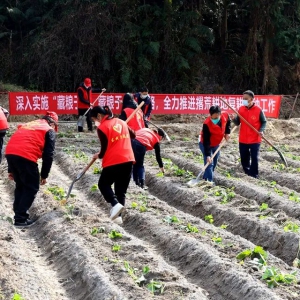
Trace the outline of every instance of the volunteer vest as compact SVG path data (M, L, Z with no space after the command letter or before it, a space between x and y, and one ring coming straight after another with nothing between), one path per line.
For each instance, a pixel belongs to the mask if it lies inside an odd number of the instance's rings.
M261 126L260 118L261 108L255 105L254 105L249 109L245 106L240 107L239 111L238 111L240 115L252 125L255 129L259 130ZM248 144L259 143L261 142L261 136L258 134L251 128L240 118L240 125L239 142L242 143Z
M92 89L89 89L88 91L84 88L83 87L79 87L77 91L80 89L83 93L83 96L86 101L90 102L92 98ZM78 108L83 109L89 108L91 106L89 105L88 105L80 101L79 96L78 99Z
M4 113L0 107L0 130L5 130L9 128L8 122L6 117Z
M229 113L221 113L220 119L221 123L221 128L218 124L214 124L209 116L206 120L202 123L207 125L210 132L210 146L213 147L218 146L221 142L225 134L226 125L229 117L228 114ZM201 141L203 144L203 133L201 130Z
M131 141L127 124L124 121L117 118L108 119L108 116L105 116L98 127L102 132L106 135L108 142L107 148L103 158L102 159L102 167L104 168L110 166L124 163L129 162L134 162L135 160L134 155L131 144Z
M153 150L155 145L159 142L161 138L160 137L157 133L152 130L148 128L144 128L137 131L136 132L136 138L134 138L140 142L140 143L146 147L147 151L149 150Z
M54 130L49 125L47 121L40 119L21 125L17 130L11 137L7 144L5 154L11 154L20 156L36 163L38 159L42 157L42 155L45 143L45 139L46 133L50 130Z
M127 123L130 128L135 131L137 131L143 128L145 128L145 125L143 117L143 113L141 109L139 109L133 118ZM126 118L128 118L132 113L135 109L131 108L125 108L124 111L126 115Z

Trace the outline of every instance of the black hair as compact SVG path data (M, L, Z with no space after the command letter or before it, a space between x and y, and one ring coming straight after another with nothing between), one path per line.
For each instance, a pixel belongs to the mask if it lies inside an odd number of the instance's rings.
M158 129L153 129L153 131L157 133L157 134L163 138L165 138L166 137L164 131L160 128L156 128Z
M129 107L130 108L136 108L137 106L136 102L135 102L132 94L130 93L126 93L123 98L122 110Z
M91 111L90 116L96 118L97 118L97 115L100 114L105 115L109 115L109 118L113 118L113 114L111 110L108 106L96 106L91 109Z
M40 119L43 119L47 121L49 125L51 124L55 124L57 126L58 125L57 122L54 121L51 117L46 115L47 116L44 116Z
M144 88L143 86L140 90L140 92L147 92L148 94L148 88L144 86Z
M210 107L209 111L210 115L212 115L216 113L219 113L217 114L221 113L221 109L218 105L214 105Z
M242 93L245 94L246 94L253 98L255 97L253 96L255 96L253 91L249 90L246 91Z

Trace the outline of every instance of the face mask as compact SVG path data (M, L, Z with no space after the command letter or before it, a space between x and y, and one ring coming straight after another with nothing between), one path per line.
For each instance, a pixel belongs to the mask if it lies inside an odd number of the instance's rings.
M139 96L142 98L140 99L146 99L148 96L148 94L144 95Z
M218 119L211 119L211 120L215 125L218 124L219 120L220 122L220 118L216 118Z
M95 121L95 125L97 128L100 124L100 122L99 121Z
M249 102L248 104L248 100L244 100L243 98L243 102L242 102L244 106L248 106Z

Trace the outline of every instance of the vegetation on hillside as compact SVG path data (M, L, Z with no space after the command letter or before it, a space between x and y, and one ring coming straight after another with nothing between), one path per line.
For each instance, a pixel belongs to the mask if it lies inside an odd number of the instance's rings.
M88 75L97 86L106 88L112 91L125 91L134 90L143 85L147 85L152 92L240 92L249 87L257 93L283 93L290 94L300 90L300 0L294 0L174 0L157 1L153 0L30 0L19 1L5 0L0 5L0 81L15 83L34 90L55 91L73 91L78 83Z

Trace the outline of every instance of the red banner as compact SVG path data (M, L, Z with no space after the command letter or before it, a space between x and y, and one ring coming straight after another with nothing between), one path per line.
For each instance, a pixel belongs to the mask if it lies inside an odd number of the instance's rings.
M233 108L238 109L242 104L243 95L227 95L205 94L150 94L153 106L152 114L207 114L211 105L219 105L223 111L230 111L224 103L220 101L220 97L224 97ZM43 114L48 110L57 112L59 114L77 114L78 104L77 93L43 93L21 92L9 92L10 115L18 115ZM278 118L281 101L281 96L277 95L256 95L255 100L256 104L261 107L267 117L272 118ZM121 107L121 102L124 94L116 93L104 93L99 98L97 94L93 94L93 101L98 98L97 105L108 105L116 114L120 113Z

